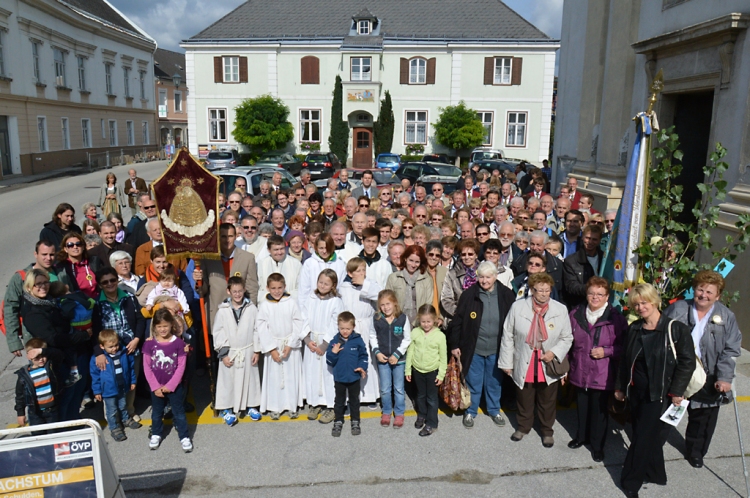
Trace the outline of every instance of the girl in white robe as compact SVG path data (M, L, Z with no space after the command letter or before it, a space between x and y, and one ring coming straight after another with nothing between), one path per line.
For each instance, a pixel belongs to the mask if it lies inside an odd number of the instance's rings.
M339 278L339 282L343 281L346 274L346 264L335 254L335 244L330 234L321 234L316 243L315 251L310 258L305 261L300 272L298 286L298 300L299 306L303 313L306 313L308 307L307 303L316 288L318 277L324 269L329 268L335 271Z

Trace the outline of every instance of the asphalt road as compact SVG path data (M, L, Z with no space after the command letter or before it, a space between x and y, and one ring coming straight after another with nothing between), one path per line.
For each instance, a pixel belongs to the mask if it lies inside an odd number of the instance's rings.
M141 497L187 496L306 496L393 495L415 497L466 496L559 497L622 496L618 488L620 470L627 448L629 431L611 421L604 463L594 463L587 449L569 450L567 444L575 433L576 414L573 409L559 409L553 449L542 448L540 437L534 432L516 444L509 439L515 424L515 413L507 412L508 424L503 428L496 427L488 417L479 416L473 429L463 429L460 418L441 414L439 429L432 437L420 438L413 426L415 417L411 411L402 430L379 426L379 412L363 409L362 436L352 437L347 423L340 439L330 437L330 426L304 419L252 422L245 420L229 429L206 408L210 400L207 377L195 377L192 398L198 409L189 419L195 447L193 454L183 454L175 432L168 433L159 451L148 451L147 428L126 431L130 439L121 443L114 442L105 428L105 437L128 496ZM96 200L105 172L61 179L0 192L0 211L4 219L0 231L0 281L4 286L14 270L29 264L39 231L58 203L65 201L79 208L85 201ZM718 428L703 469L692 469L683 458L685 420L671 436L666 446L668 486L645 485L641 497L715 497L746 496L733 407L722 407ZM16 422L13 407L14 372L24 361L12 358L5 347L0 345L0 426L9 427ZM738 405L748 446L750 441L750 397L743 397ZM750 365L741 365L736 385L740 395L750 395ZM163 162L137 166L139 174L150 182L165 168ZM146 424L151 420L147 400L138 400L137 406ZM100 407L84 412L89 417L103 421ZM125 179L127 167L113 168L118 178Z

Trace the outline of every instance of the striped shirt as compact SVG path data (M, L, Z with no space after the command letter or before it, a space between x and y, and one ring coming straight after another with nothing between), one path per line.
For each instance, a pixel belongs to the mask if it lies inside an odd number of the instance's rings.
M44 409L53 407L55 401L49 377L45 368L41 367L39 368L30 368L29 373L33 382L39 408Z

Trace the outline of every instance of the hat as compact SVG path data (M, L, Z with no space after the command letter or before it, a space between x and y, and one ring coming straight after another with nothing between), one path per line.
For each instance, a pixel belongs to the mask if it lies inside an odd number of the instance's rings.
M304 240L304 236L303 232L296 230L289 230L285 236L285 239L288 244L291 240L291 239L298 236L303 238Z

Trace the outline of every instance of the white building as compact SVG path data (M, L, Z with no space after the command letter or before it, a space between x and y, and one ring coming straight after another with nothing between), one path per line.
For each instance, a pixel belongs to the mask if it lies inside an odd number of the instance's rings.
M30 175L82 163L87 160L87 153L119 152L134 154L135 150L155 143L155 119L153 58L156 42L105 0L3 0L0 4L0 168L2 176L18 174Z
M486 144L504 150L507 156L538 163L548 157L555 58L558 44L498 0L411 0L407 1L369 0L365 9L346 0L277 0L273 2L250 0L197 35L181 43L186 50L190 142L191 152L205 154L211 148L237 148L232 135L235 107L247 98L268 94L282 99L289 109L296 136L287 149L299 151L302 142L320 142L322 151L328 150L332 96L336 74L342 77L344 99L343 114L350 127L349 164L362 167L372 166L372 125L377 120L382 96L389 89L393 102L395 122L393 152L404 153L408 144L422 145L426 152L455 153L436 144L432 124L439 119L439 108L463 101L479 113L487 128Z

